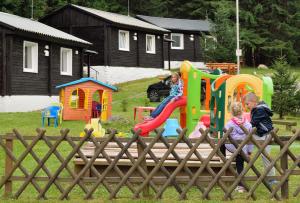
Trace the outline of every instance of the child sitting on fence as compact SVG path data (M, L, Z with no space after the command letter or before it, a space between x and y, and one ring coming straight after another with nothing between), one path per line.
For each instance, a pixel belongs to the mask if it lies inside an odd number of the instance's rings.
M233 102L231 106L231 113L232 117L225 126L225 130L229 130L229 128L233 128L233 129L230 135L234 140L244 140L246 137L246 135L240 126L242 126L250 132L252 128L251 124L247 121L243 115L243 108L241 103L239 102ZM244 160L240 153L236 157L236 167L238 174L240 174L244 168ZM243 147L243 152L247 155L251 155L251 153L253 149L253 145L252 144L248 144ZM226 149L233 154L236 149L234 145L232 144L225 144ZM245 188L244 187L240 182L236 189L239 192L245 192Z
M171 78L171 86L170 95L163 100L150 115L150 117L145 118L146 122L148 120L152 120L152 119L157 117L163 110L168 103L179 99L179 97L183 95L183 82L181 81L179 73L175 72L173 72Z

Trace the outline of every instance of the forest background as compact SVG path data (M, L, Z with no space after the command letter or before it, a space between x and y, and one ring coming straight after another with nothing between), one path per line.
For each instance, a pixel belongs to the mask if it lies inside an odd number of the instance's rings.
M218 43L212 43L213 49L208 49L204 50L206 61L219 62L234 62L236 59L235 54L236 40L235 33L236 19L235 0L165 0L65 0L33 0L33 18L36 20L56 10L69 3L127 15L129 2L129 11L130 16L134 16L138 14L163 17L209 20L213 26L210 33ZM284 56L290 65L296 66L300 64L300 0L240 0L239 6L240 24L240 45L243 52L242 60L245 66L256 66L260 64L271 65L276 58ZM6 12L25 17L31 18L31 0L0 0L0 10Z

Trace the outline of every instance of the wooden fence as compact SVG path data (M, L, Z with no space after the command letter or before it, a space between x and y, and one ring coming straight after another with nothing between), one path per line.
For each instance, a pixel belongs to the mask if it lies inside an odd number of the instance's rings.
M274 132L264 141L256 141L253 136L255 129L247 134L246 139L238 142L229 136L232 129L225 133L222 139L218 140L210 137L208 131L201 131L202 135L199 139L187 139L186 130L181 131L177 139L167 139L162 136L163 130L155 131L157 136L150 138L139 137L139 132L134 133L132 138L118 138L114 130L104 138L91 137L92 131L87 131L84 137L69 137L69 130L62 130L60 136L46 136L44 130L37 129L37 136L23 136L16 130L0 137L0 145L6 154L4 175L0 183L0 189L4 186L4 196L18 198L28 186L32 185L37 192L37 199L47 199L46 195L51 187L55 187L60 193L56 196L61 200L70 198L72 190L77 186L81 188L84 199L95 198L100 193L94 193L99 187L103 187L107 190L110 199L117 198L122 188L128 188L133 198L138 198L142 195L161 199L167 188L174 187L178 194L179 200L188 198L187 193L193 188L197 188L203 199L215 199L211 196L213 188L220 187L225 200L234 198L234 191L239 183L243 183L247 191L247 198L257 199L257 188L261 185L267 189L269 197L279 200L289 198L289 180L292 175L300 175L300 154L295 155L289 147L300 137L300 130L290 137L280 137ZM236 171L234 161L238 153L244 158L246 163L244 169L239 175ZM237 149L234 153L224 156L220 149L225 143L232 143ZM260 169L257 160L263 153L270 161L270 166L265 169ZM257 149L249 158L242 149L244 145L251 142ZM276 145L281 147L278 154L271 156L264 150L267 145ZM54 173L47 167L51 156L55 156L58 163ZM45 145L49 150L40 158L36 149L36 145ZM37 165L30 170L24 167L29 156L35 160ZM59 151L59 146L71 146L70 152L64 154ZM24 150L17 156L15 147L17 143L24 146ZM275 167L277 175L272 177L266 176L273 166ZM268 182L271 178L279 181L273 188ZM293 193L296 197L300 191L300 182ZM13 182L22 182L17 187L13 187ZM23 175L18 175L17 170L21 171ZM39 175L41 171L47 176ZM61 173L67 171L68 175Z

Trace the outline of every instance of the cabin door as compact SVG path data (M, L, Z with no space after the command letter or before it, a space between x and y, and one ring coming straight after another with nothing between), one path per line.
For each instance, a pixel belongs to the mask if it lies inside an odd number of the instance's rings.
M107 91L103 91L102 98L102 106L101 117L101 121L107 121L108 117L108 95L109 95Z

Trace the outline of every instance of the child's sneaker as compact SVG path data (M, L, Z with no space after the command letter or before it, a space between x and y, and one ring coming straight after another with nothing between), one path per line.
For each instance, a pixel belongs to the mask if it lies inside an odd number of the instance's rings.
M243 193L247 191L246 190L243 186L237 186L235 190L236 191L239 193Z
M278 183L280 182L276 180L271 180L269 181L268 182L268 183L271 187L277 184Z

